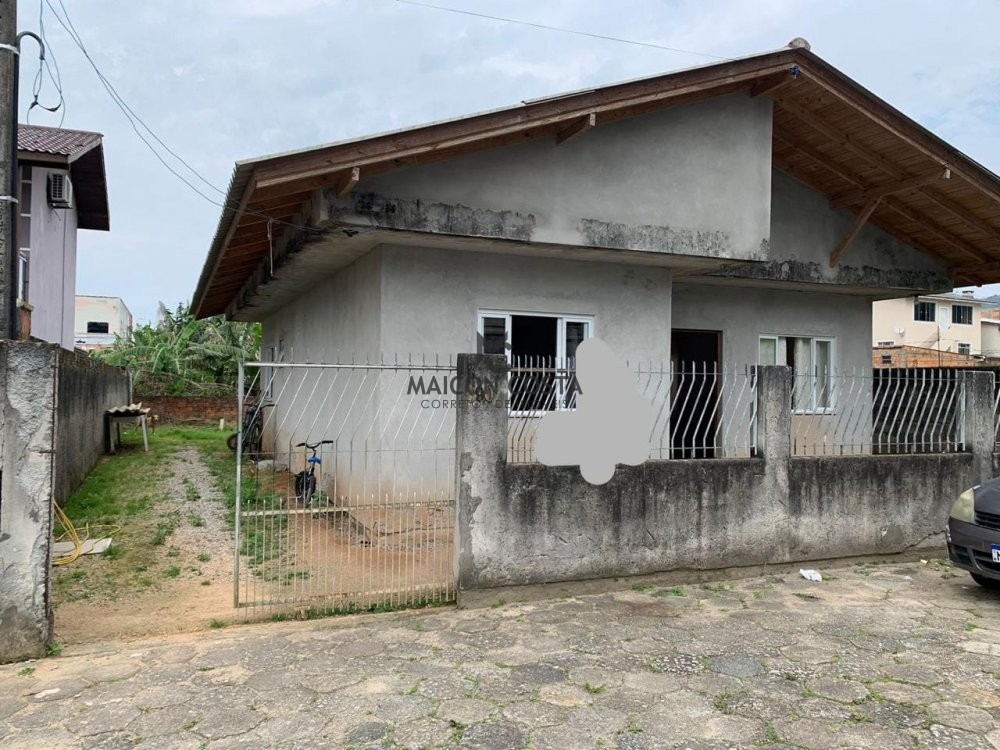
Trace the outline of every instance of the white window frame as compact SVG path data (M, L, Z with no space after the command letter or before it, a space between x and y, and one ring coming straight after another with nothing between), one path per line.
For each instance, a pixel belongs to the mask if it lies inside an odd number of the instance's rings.
M971 343L963 342L957 342L957 353L961 355L972 356ZM962 351L963 347L964 347L966 351Z
M567 369L566 354L566 323L584 323L587 327L584 341L597 335L594 315L565 314L529 311L486 309L479 309L477 313L477 333L481 341L485 341L485 318L503 318L505 322L505 331L506 341L505 354L508 364L512 364L512 316L557 318L556 360L554 365L558 369ZM563 379L556 379L556 411L563 411L567 387L567 382ZM510 410L511 416L541 416L549 412L541 410Z
M816 356L817 342L827 342L830 347L830 370L826 375L829 398L829 406L821 407L816 406L819 389L820 378L815 372L810 375L809 400L808 406L793 409L793 414L834 414L837 406L835 383L835 366L837 350L836 338L829 336L818 336L787 334L761 334L758 338L758 364L765 364L760 362L760 343L765 340L774 341L776 362L784 363L787 359L787 339L805 339L810 341L810 356L811 362L816 363ZM793 391L794 387L795 372L793 373Z
M934 300L919 300L919 299L914 302L913 318L914 322L923 322L932 323L936 322L939 310L939 306ZM931 315L929 319L917 318L917 307L920 305L929 305L931 308Z
M957 303L952 305L951 312L951 324L956 325L973 325L974 319L974 310L972 305L962 304ZM959 308L969 310L969 321L968 323L956 321L956 313Z

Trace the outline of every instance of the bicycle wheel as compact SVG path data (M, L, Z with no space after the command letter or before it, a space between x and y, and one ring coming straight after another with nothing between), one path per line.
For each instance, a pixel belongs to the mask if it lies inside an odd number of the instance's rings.
M296 480L295 487L297 500L307 506L311 504L312 498L315 492L316 484L315 474L303 471L296 475Z
M259 457L262 447L262 429L259 422L255 421L248 429L245 444L245 451L255 458Z
M227 447L235 453L238 445L239 433L232 433L227 439Z

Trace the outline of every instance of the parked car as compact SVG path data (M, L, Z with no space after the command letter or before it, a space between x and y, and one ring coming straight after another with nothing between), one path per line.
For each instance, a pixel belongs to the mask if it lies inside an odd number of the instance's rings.
M971 488L962 493L952 507L946 531L946 537L950 559L957 567L967 570L979 585L990 588L1000 589L1000 478L996 478Z

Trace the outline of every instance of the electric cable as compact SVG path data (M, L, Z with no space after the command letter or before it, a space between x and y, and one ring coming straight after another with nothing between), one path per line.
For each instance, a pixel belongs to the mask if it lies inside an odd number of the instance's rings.
M395 0L397 3L491 20L530 27L538 29L588 37L596 39L644 47L720 60L731 60L731 58L701 52L634 40L533 22L491 15L473 11L442 6L411 0Z
M170 164L143 134L139 127L140 124L158 144L202 182L225 197L226 192L214 185L164 143L162 139L132 110L93 60L75 27L62 0L58 0L60 7L65 15L65 21L49 0L43 0L56 19L79 49L95 72L99 80L112 100L128 121L136 135L159 162L166 169L196 194L219 208L231 210L235 212L241 210L238 205L227 200L219 201L207 195ZM243 208L244 214L268 220L280 225L308 232L317 232L316 228L287 221L271 216L266 213Z

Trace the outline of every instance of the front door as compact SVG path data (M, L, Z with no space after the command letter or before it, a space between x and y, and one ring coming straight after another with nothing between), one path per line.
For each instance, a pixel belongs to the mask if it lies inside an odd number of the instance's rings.
M719 370L721 355L721 331L673 330L671 339L672 387L670 428L671 432L671 456L675 458L710 458L716 455L719 419Z

